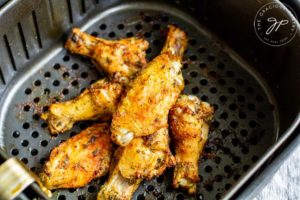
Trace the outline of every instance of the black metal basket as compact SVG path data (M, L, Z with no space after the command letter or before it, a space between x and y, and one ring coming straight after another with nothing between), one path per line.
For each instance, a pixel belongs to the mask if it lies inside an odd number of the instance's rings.
M247 199L263 186L282 161L285 156L299 143L300 138L296 129L300 121L300 31L298 31L290 42L279 47L270 46L260 40L253 26L256 15L260 8L268 3L282 4L277 1L210 1L206 0L194 1L167 0L163 1L107 0L17 0L7 2L3 1L0 10L0 92L1 96L0 115L0 145L12 156L17 156L34 172L40 171L52 148L87 126L84 122L78 124L71 130L54 138L49 135L46 123L40 119L38 113L46 109L51 99L66 100L78 95L83 89L102 76L86 58L71 55L63 49L63 45L72 27L78 27L95 36L113 39L136 35L145 37L150 42L150 48L147 52L148 61L157 55L163 44L161 33L168 24L176 24L188 33L189 41L188 50L185 55L183 72L186 86L185 92L194 94L214 105L216 112L208 142L200 163L200 172L201 179L196 196L190 196L171 187L171 171L167 171L163 176L148 182L143 182L135 194L134 199L207 199L234 198ZM100 186L105 179L94 181L86 187L74 190L56 190L53 199L94 199ZM297 21L291 12L286 8L272 12L274 16L284 16L292 22ZM295 30L300 30L297 22Z

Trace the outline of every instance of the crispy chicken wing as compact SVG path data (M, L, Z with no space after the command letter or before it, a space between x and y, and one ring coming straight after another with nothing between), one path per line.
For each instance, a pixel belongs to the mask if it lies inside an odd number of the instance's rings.
M175 151L176 165L174 173L173 182L173 186L178 189L179 187L187 189L190 194L194 194L196 191L196 184L199 180L198 171L198 162L200 158L203 148L207 140L209 129L209 121L211 120L213 113L213 108L208 103L202 102L195 96L189 95L181 95L178 99L176 103L172 108L169 114L169 121L171 130L175 145Z
M168 113L170 109L174 104L179 95L183 89L184 85L181 69L182 65L182 55L186 47L186 34L181 30L173 26L169 26L169 32L171 32L160 55L153 59L133 82L125 97L121 101L115 113L114 113L111 127L112 135L112 139L117 145L126 146L134 137L145 136L149 135L166 126L168 117ZM176 37L174 39L169 37Z
M169 143L168 128L162 128L155 133L149 136L137 138L133 139L131 143L125 147L119 147L116 154L115 159L110 176L108 180L101 189L98 195L98 200L106 200L110 199L119 200L130 200L134 192L137 188L140 182L144 179L151 179L162 174L167 167L171 167L175 165L175 160L171 153L169 147Z
M103 176L108 172L111 159L112 150L111 148L112 144L110 138L110 131L108 123L103 123L101 124L95 124L53 149L50 155L49 161L46 162L43 171L40 175L41 180L48 189L67 188L75 188L84 186L94 179Z
M77 28L72 29L72 34L66 43L64 47L70 51L70 52L90 57L96 63L99 68L104 70L109 76L113 80L122 83L127 83L131 77L132 77L139 71L146 66L146 55L145 51L148 49L149 45L147 41L143 39L134 37L124 39L116 40L107 40L100 38L94 37L86 33L82 32Z
M42 114L41 118L48 121L48 126L52 134L60 133L68 130L72 128L74 123L78 121L87 120L94 120L101 119L102 121L106 121L111 120L112 114L116 110L119 99L123 90L123 86L118 83L110 82L106 79L101 79L90 86L90 88L86 89L77 97L69 101L51 104L48 111Z

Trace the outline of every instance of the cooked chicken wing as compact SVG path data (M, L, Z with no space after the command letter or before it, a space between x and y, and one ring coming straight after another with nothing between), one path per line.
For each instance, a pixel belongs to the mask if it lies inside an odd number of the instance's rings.
M181 61L183 52L186 47L186 34L181 30L173 26L169 26L169 31L177 34L168 34L168 36L176 37L176 39L172 39L168 38L161 54L152 60L147 66L133 82L125 97L121 101L115 113L114 113L111 127L112 135L112 139L117 145L126 146L134 137L145 136L149 135L166 126L168 117L168 113L170 109L175 103L184 86L181 70L182 65Z
M50 155L49 161L46 162L43 171L40 175L41 180L48 189L67 188L75 188L84 186L94 179L103 176L108 172L111 159L112 150L111 148L112 144L110 138L110 131L108 123L103 123L101 124L95 124L53 149Z
M108 81L107 79L101 79L93 84L81 94L77 97L69 101L51 104L48 111L42 114L41 118L48 121L48 126L52 134L60 133L68 130L72 128L74 123L78 121L87 120L94 120L101 119L102 121L106 121L111 120L112 114L116 110L119 99L123 91L123 87L121 84Z
M137 138L133 139L131 143L125 147L119 147L116 154L115 159L110 176L108 180L101 189L98 195L98 200L108 200L112 199L117 200L130 200L134 192L137 188L140 182L144 179L151 179L162 174L167 167L171 167L175 165L175 160L171 153L169 147L169 143L168 128L162 128L155 133L149 136Z
M71 36L65 44L65 48L69 50L72 53L80 54L92 58L99 68L104 70L109 76L113 80L122 83L127 83L131 77L132 77L139 71L146 66L146 55L145 51L148 49L149 45L147 41L143 39L134 37L124 39L116 40L107 40L100 38L94 37L86 33L82 32L77 28L73 28Z
M196 96L188 95L181 95L178 99L176 103L170 111L169 116L169 121L171 130L175 145L175 151L176 165L174 173L173 181L173 185L176 189L180 187L186 189L190 194L194 194L196 191L196 185L199 180L198 171L198 162L200 158L202 151L207 140L209 129L209 122L213 115L213 107L208 104L209 103L201 102Z

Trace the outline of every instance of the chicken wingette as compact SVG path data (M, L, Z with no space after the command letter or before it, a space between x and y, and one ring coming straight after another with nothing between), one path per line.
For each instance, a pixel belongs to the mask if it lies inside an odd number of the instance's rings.
M77 28L72 29L72 34L65 44L65 48L69 50L72 53L83 55L91 58L96 63L98 67L106 72L112 81L122 83L126 83L139 71L146 66L146 55L145 51L148 49L149 45L147 41L143 39L134 37L124 39L116 40L107 40L100 38L94 37L86 33L82 32Z
M123 87L121 84L108 81L107 79L101 79L90 86L90 88L85 89L79 96L71 100L64 102L60 102L49 105L49 110L45 112L41 115L41 118L48 121L48 126L51 133L55 134L64 132L72 128L75 122L79 121L88 120L95 120L100 119L103 121L109 121L112 117L112 113L116 110L119 99L123 91Z
M214 110L212 106L207 103L200 101L196 96L188 95L181 95L178 99L176 103L170 111L169 115L169 119L170 127L175 146L175 152L176 164L174 172L173 183L174 188L183 188L187 190L189 194L194 194L196 191L196 185L199 181L198 168L198 163L203 149L208 137L209 127L209 122L212 118Z
M152 135L133 139L131 143L125 147L120 147L117 149L113 163L111 167L111 172L108 181L103 185L98 194L98 200L108 200L112 199L117 200L130 200L134 192L138 187L140 182L144 179L148 180L161 175L167 167L171 167L175 165L175 160L169 148L169 137L167 128L162 128Z
M147 66L133 81L125 96L121 100L116 112L114 112L111 127L112 139L117 145L125 146L129 144L133 138L143 136L149 135L166 126L168 118L168 112L175 103L179 95L184 87L184 83L181 71L183 54L186 48L187 42L187 38L185 32L174 26L169 26L168 37L160 55L153 59Z
M110 139L110 127L108 123L98 123L100 124L95 124L73 137L62 143L51 151L49 160L45 163L43 171L40 175L41 180L48 189L67 188L75 188L84 186L94 179L105 175L109 170L112 152L112 143Z

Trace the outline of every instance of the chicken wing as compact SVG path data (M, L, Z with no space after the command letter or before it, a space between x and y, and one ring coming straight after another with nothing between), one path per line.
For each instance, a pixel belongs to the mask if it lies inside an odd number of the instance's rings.
M41 118L48 121L48 126L51 133L54 134L60 133L68 130L72 128L74 123L78 121L87 120L95 120L100 119L103 121L109 121L112 117L112 113L116 110L119 99L123 91L123 87L121 84L108 81L107 79L102 79L92 84L90 88L86 89L77 97L69 101L51 104L48 111L42 114Z
M203 148L207 140L209 129L209 122L213 115L213 108L208 103L202 102L195 96L189 95L181 95L178 99L176 103L170 111L169 115L169 119L170 127L174 141L175 145L175 151L176 165L174 173L173 181L173 185L176 189L180 187L186 189L190 194L194 194L196 191L196 185L199 180L198 171L198 162L200 158Z
M41 180L48 189L67 188L75 188L84 186L94 179L103 176L108 172L111 159L112 150L111 148L112 144L110 138L110 131L108 123L103 123L101 124L95 124L53 149L50 155L49 161L46 162L43 171L40 175Z
M168 34L168 36L173 36L177 39L172 39L168 38L161 54L152 60L140 74L132 83L130 88L127 92L126 96L122 98L116 112L114 113L111 127L112 135L112 139L117 145L127 146L134 137L145 136L149 135L166 126L168 117L168 113L170 109L175 103L184 86L181 70L182 64L181 62L183 53L186 47L186 42L187 40L185 32L173 26L169 26L169 32L175 33L177 34Z
M65 48L69 50L70 52L90 57L96 63L99 68L104 70L109 76L112 80L121 83L126 83L139 71L146 66L146 55L145 51L148 49L149 45L147 41L143 39L134 37L124 39L116 40L107 40L100 38L94 37L81 31L77 28L73 28L71 36L65 44Z
M112 199L117 200L130 200L134 192L137 188L140 182L144 179L148 180L160 175L164 172L166 168L174 166L175 160L169 148L169 143L168 128L162 128L152 135L133 139L131 143L125 147L119 147L116 153L114 164L112 165L110 177L101 189L98 195L98 200L108 200Z

